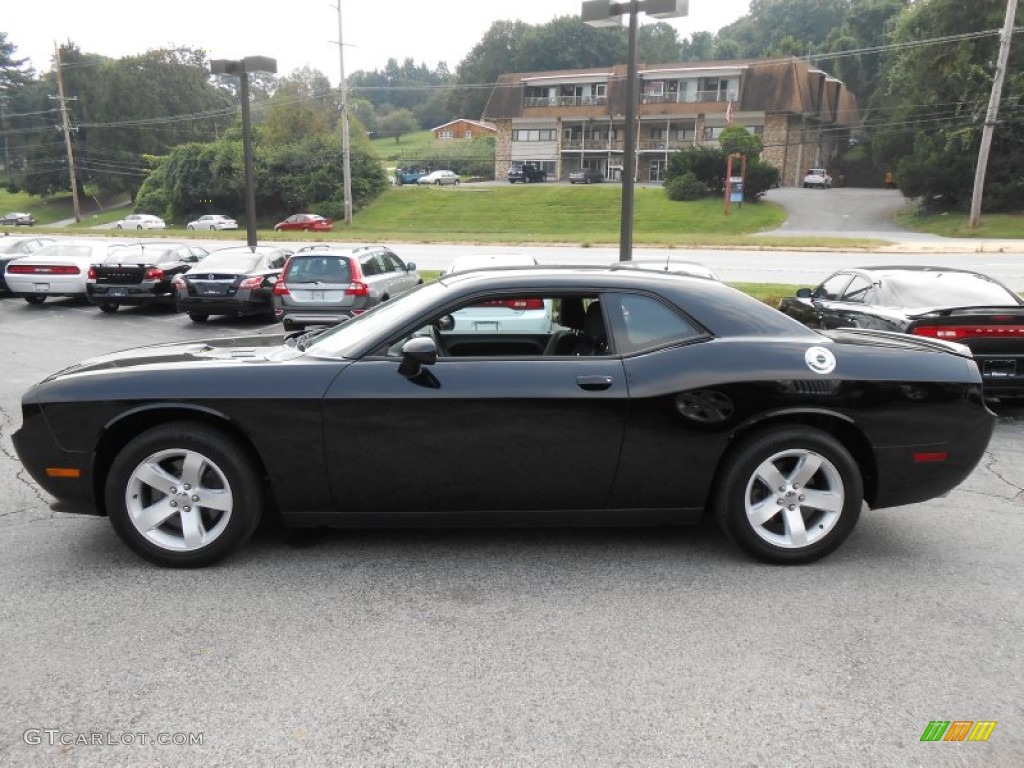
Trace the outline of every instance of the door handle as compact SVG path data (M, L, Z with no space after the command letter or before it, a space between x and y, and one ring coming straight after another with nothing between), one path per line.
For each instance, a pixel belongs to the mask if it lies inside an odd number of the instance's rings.
M600 391L609 389L613 383L612 377L599 375L591 375L589 376L578 376L576 379L577 385L582 389L588 391Z

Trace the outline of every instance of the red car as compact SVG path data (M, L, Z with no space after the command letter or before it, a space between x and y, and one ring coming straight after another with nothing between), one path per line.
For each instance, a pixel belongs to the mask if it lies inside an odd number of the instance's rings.
M295 214L278 223L274 227L274 231L314 231L318 232L331 231L333 228L333 221L320 215L304 213L305 214Z

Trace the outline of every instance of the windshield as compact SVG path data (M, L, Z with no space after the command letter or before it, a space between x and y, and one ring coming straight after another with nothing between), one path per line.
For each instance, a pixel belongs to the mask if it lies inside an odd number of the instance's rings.
M352 357L356 349L365 346L366 341L379 339L391 329L396 331L441 301L447 287L439 281L419 286L400 298L379 304L364 314L339 324L312 340L307 348L310 354L329 357Z
M160 260L168 251L172 250L173 247L149 246L131 246L114 249L102 262L111 264Z
M882 277L880 288L884 305L908 307L943 307L1020 304L1018 297L1003 286L981 275L951 272L919 272Z

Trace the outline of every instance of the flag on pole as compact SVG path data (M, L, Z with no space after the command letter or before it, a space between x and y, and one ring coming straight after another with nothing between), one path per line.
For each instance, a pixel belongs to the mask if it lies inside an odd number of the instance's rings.
M730 99L727 104L727 109L725 115L727 124L732 124L732 113L733 111L732 106L732 102Z

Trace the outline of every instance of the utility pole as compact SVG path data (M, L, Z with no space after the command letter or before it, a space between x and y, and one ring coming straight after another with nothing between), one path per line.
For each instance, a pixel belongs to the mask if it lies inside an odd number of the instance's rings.
M1009 54L1017 5L1017 0L1008 0L1004 25L1000 38L1000 46L991 93L979 150L968 226L973 229L979 226L980 212L982 203L984 183L994 130L997 120L1002 90Z
M347 84L345 74L343 48L344 50L341 0L339 0L336 6L338 17L338 40L340 80L339 84L341 101L340 105L342 128L343 189L344 201L344 217L346 225L351 226L352 220L350 145L349 122L347 108Z
M68 100L65 96L60 57L59 46L55 43L56 72L58 85L60 106L62 117L62 122L69 167L74 217L76 222L81 222L77 183L71 138L71 130L66 105Z

